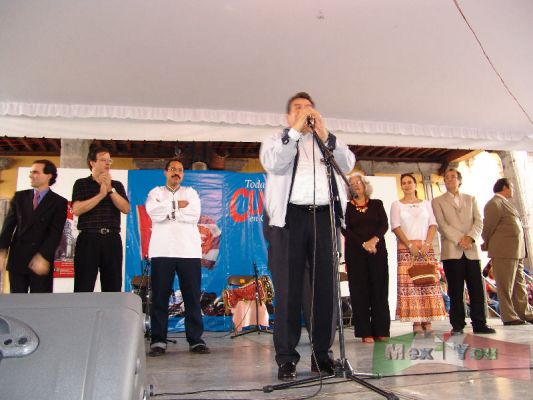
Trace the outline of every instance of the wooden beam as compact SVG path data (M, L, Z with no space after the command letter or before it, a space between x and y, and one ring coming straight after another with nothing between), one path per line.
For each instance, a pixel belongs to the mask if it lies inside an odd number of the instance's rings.
M27 138L25 137L23 138L20 139L20 140L26 149L30 152L34 151L33 150L33 149L28 142Z
M59 153L61 152L60 139L49 139L49 142L55 150L55 151Z
M18 148L14 145L13 146L12 140L14 139L9 138L5 138L6 143L7 143L12 150L16 152L19 152Z
M41 151L46 152L47 150L45 144L44 146L44 142L45 138L44 137L42 138L38 138L36 141L38 145L41 150Z
M402 157L403 155L408 153L414 149L410 147L405 147L407 148L398 148L400 149L396 155L396 157Z

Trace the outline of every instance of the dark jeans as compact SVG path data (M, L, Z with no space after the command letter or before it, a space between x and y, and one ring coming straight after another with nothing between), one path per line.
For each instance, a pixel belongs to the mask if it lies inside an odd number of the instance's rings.
M443 260L444 270L448 285L448 294L450 298L450 322L454 330L460 330L464 328L465 322L464 283L466 284L470 300L470 317L474 328L482 327L486 325L485 305L485 293L479 260L468 260L464 254L461 259L455 259Z
M179 284L185 307L185 326L187 342L191 345L204 343L201 337L203 333L203 325L200 302L201 290L201 259L190 258L152 257L151 262L151 274L152 296L153 301L151 312L151 343L166 343L168 324L168 318L169 298L172 291L175 273L177 273Z
M276 352L276 362L280 365L288 361L299 362L300 356L296 349L301 333L302 294L304 283L304 272L308 263L312 276L314 237L313 214L308 211L288 205L286 224L285 228L273 227L267 227L267 238L269 242L269 267L272 273L275 292L275 307L274 344ZM335 314L334 300L333 265L331 235L329 212L325 210L316 213L316 256L312 340L318 361L329 359L332 334L332 323Z
M100 280L102 292L120 292L122 284L122 241L119 233L114 233L103 235L96 233L88 233L82 232L78 237L76 243L74 262L74 292L93 292L98 272L100 269Z

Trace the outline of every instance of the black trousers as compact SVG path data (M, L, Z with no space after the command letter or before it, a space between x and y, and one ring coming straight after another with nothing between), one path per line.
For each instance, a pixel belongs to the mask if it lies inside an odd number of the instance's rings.
M448 295L450 298L450 322L454 330L460 330L464 328L465 322L464 283L466 284L470 300L470 317L474 328L481 327L486 325L485 305L485 294L481 272L480 261L467 259L463 252L462 259L455 259L443 260L444 270L448 285Z
M271 226L267 230L269 265L272 274L275 291L275 307L274 344L276 352L276 362L280 365L288 361L299 362L300 356L296 349L301 334L302 296L306 264L310 266L308 277L313 280L313 253L316 253L314 277L314 296L312 341L318 361L330 358L330 348L333 334L332 323L335 314L334 299L334 279L330 221L328 210L316 212L316 231L313 225L313 213L290 205L287 210L286 226L282 228ZM316 247L314 238L316 232Z
M390 314L388 300L388 291L389 281L387 253L384 245L378 246L378 251L374 256L363 249L357 249L350 254L350 257L346 256L349 287L353 316L353 322L356 337L367 337L371 336L376 337L382 336L386 337L390 336Z
M200 300L201 292L201 259L191 258L152 257L151 261L151 274L152 296L153 301L151 312L151 343L166 343L168 327L168 316L169 298L172 291L175 273L177 273L179 284L185 307L185 321L186 339L190 345L205 343L202 339L203 329Z
M50 266L50 270L48 274L43 276L35 274L34 272L30 271L26 273L22 273L9 271L10 293L28 293L28 289L32 293L53 293L53 266Z
M102 292L120 292L122 285L122 241L119 233L111 233L106 235L102 235L98 233L91 233L81 232L78 237L76 243L74 262L74 292L93 292L98 272L100 270L100 280Z

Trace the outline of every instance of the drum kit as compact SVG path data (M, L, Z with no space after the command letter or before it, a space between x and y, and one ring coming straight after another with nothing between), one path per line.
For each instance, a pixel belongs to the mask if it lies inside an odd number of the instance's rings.
M256 295L257 293L259 302L266 303L271 302L274 297L274 290L272 282L269 276L263 275L256 281L253 276L250 277L252 280L234 289L226 289L222 291L222 295L227 314L229 309L235 307L239 301L244 300L252 301L256 299Z

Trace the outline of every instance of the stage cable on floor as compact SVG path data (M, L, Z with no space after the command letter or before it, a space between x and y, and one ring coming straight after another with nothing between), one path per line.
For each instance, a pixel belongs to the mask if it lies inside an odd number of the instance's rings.
M396 378L427 376L434 376L458 373L465 373L486 372L498 370L522 370L526 368L514 367L508 367L506 368L469 369L462 370L446 371L426 373L399 374L397 375L381 375L379 379ZM156 393L150 397L175 396L181 396L208 393L218 393L231 392L235 393L258 392L263 392L263 388L251 388L247 389L209 389L186 392L178 392ZM322 386L331 385L348 382L354 382L350 380L341 380L339 381L327 382L312 384L314 383L308 383L287 388L291 390L313 387L318 385ZM281 398L285 400L302 400L314 397L317 394L313 394L309 396L291 398L283 397ZM407 395L400 395L398 396L407 399L412 398ZM533 366L529 366L528 370L533 370ZM365 380L374 379L366 377ZM271 400L276 400L276 398L271 398ZM183 399L175 399L178 400L185 400ZM168 400L174 400L172 399L165 399Z

